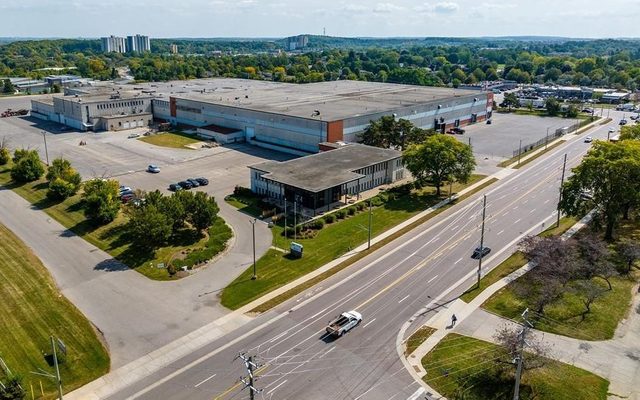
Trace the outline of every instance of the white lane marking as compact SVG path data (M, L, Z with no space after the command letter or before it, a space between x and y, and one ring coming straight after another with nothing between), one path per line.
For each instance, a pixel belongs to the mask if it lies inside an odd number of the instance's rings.
M452 230L456 230L457 229L459 225L455 225L455 226L450 229Z
M318 359L322 358L332 351L335 350L336 347L332 347L324 353L320 356L319 355ZM375 318L374 319L375 321Z
M510 212L511 211L506 211L502 214L505 216L507 216Z
M271 340L269 341L272 342L273 342L279 339L284 336L289 332L287 331L284 332L278 335Z
M545 200L543 204L548 204L546 203L550 202L550 199L546 199L548 200Z
M416 400L425 392L425 388L423 387L419 387L409 398L408 396L407 400Z
M519 222L522 220L520 219L516 219L518 220L514 221L514 224Z
M427 283L430 283L438 277L438 275L435 276L428 281Z
M203 384L204 383L208 381L217 375L215 374L212 375L198 383L199 384L194 385L194 388L196 388Z
M411 296L409 295L406 296L402 298L402 299L397 302L400 303L401 303L409 297Z
M529 213L531 214L535 212L536 210L537 209L532 209Z
M463 260L463 257L459 258L454 264L454 265L459 263L459 262Z
M285 380L283 381L275 387L266 393L268 395L270 394L281 386L287 382L287 380Z
M512 210L515 210L519 208L519 206L515 205L517 206L514 206Z
M425 242L425 246L431 243L439 238L439 236L437 236L433 238L426 243Z
M365 328L376 320L376 318L373 319L363 326L363 328Z
M498 232L497 235L501 235L504 231L505 230L502 230Z

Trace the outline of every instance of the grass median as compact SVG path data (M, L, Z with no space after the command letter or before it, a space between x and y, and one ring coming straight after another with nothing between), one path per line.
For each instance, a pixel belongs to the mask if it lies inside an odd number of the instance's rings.
M40 368L50 373L54 372L48 356L51 352L50 335L60 338L67 346L67 353L59 367L65 391L71 391L105 374L109 369L109 356L90 323L66 298L61 295L47 270L29 248L4 226L0 225L0 302L2 306L2 315L0 321L0 355L12 372L23 377L23 388L29 393L28 397L52 399L57 395L55 383L50 379L31 374ZM41 397L40 384L42 384L45 395ZM3 374L0 370L0 380L4 381Z
M304 256L299 259L292 259L285 253L271 248L257 263L258 280L251 280L253 269L249 268L223 290L221 301L225 307L236 309L324 265L366 242L368 238L368 214L366 210L357 214L327 225L312 238L295 240L304 245ZM372 210L372 236L376 236L434 205L444 198L435 196L435 188L426 187L389 201ZM282 225L276 225L272 228L275 246L286 250L292 238L286 239L282 236L283 229ZM454 193L484 178L480 175L474 175L467 185L453 185ZM326 273L334 274L354 261L349 259L347 264L342 263ZM287 292L287 299L298 292L299 288L294 288L292 292ZM281 297L278 302L286 300ZM271 306L276 305L270 302Z
M424 381L442 395L451 399L499 399L512 398L515 381L514 375L515 367L502 348L497 345L480 340L455 334L449 334L428 354L422 360L422 364L427 372ZM520 400L554 400L561 399L584 400L606 400L609 385L608 381L588 371L550 359L545 359L544 366L524 371L520 385Z
M44 179L33 182L22 184L12 183L10 175L10 167L4 165L0 170L0 185L10 188L37 208L42 210L69 230L95 246L106 252L129 267L154 280L176 280L183 274L170 275L166 268L156 268L160 264L168 265L170 261L176 258L183 258L187 261L200 253L212 257L224 249L225 245L232 235L231 229L227 226L223 219L218 217L205 235L195 235L192 229L184 229L172 238L169 245L160 248L153 254L141 251L133 247L125 227L128 220L125 214L121 211L113 222L105 225L96 226L86 219L81 204L81 197L80 193L68 198L61 202L53 201L46 197L48 185ZM104 265L98 265L94 268L119 268L111 262Z
M203 141L201 139L196 137L179 131L173 132L165 132L139 138L138 140L158 146L164 147L186 149L190 149L184 146Z

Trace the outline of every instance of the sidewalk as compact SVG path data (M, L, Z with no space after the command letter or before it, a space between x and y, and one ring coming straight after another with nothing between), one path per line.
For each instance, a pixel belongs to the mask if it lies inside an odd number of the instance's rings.
M622 322L616 333L616 339L597 342L590 342L533 330L541 339L551 345L551 358L582 368L610 380L609 392L615 394L611 399L622 397L633 400L640 400L640 336L640 313L635 311L640 305L640 296L636 295L629 319ZM499 328L515 323L480 309L481 305L494 294L511 282L529 271L534 266L527 264L488 287L468 304L459 299L446 305L424 325L438 329L408 357L408 363L421 379L427 374L420 361L448 334L453 332L487 341L494 342L493 335ZM562 235L563 238L571 237L590 220L592 214L589 214ZM420 381L432 399L445 399L425 383ZM452 327L451 317L455 313L458 322Z

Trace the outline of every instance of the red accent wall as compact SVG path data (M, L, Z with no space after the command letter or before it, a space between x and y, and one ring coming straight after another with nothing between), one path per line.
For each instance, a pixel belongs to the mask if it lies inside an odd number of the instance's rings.
M327 123L327 142L335 142L343 140L344 136L343 135L343 123L342 119L337 121L332 121Z
M176 106L176 100L174 97L170 97L170 115L175 118L176 116L177 111Z

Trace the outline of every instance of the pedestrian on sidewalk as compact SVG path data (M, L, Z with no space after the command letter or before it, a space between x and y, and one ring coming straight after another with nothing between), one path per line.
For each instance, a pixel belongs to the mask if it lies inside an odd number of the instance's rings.
M456 321L457 323L457 318L455 314L453 314L451 318L451 325L452 327L455 326Z

